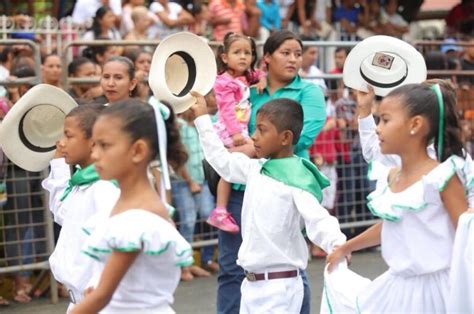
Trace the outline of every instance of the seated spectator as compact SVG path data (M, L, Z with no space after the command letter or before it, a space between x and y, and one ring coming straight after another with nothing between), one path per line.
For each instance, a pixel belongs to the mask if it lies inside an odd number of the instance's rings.
M332 23L332 4L331 0L317 0L316 5L313 16L311 20L311 33L314 33L318 38L323 39L332 39L331 35L334 35L334 30L331 25Z
M327 95L327 87L325 82L323 78L316 78L313 76L322 75L323 73L316 65L317 60L319 52L318 47L314 46L304 46L303 51L302 61L302 65L299 73L301 77L307 80L312 82L322 88L324 94Z
M143 101L143 102L148 103L149 99L152 94L147 80L149 75L152 57L151 52L141 49L135 49L126 55L133 63L135 67L135 77L137 80L137 85L135 89L135 96Z
M363 19L363 13L361 8L355 6L355 0L341 0L341 5L337 5L333 13L333 23L338 23L340 27L340 31L349 34L355 34L360 24Z
M133 13L132 13L135 8L142 7L146 4L144 0L125 0L122 10L122 14L121 25L120 30L123 35L129 34L134 28L136 23L132 17ZM146 13L149 19L151 19L152 23L157 23L158 19L156 15L147 9L146 8Z
M87 26L92 20L96 14L96 12L100 7L104 5L104 0L77 0L74 7L72 15L73 22L83 26ZM109 0L105 2L112 9L113 13L116 17L120 17L122 14L122 0Z
M157 16L158 20L155 24L151 26L149 34L150 38L158 38L162 39L172 34L185 30L193 23L194 23L194 19L191 14L187 11L183 9L181 5L175 2L170 2L167 0L158 0L150 4L150 11Z
M142 6L137 6L133 8L131 16L134 24L132 28L129 32L125 37L126 40L145 40L149 39L148 36L149 27L155 22L150 18L148 13L150 13L146 7ZM141 49L141 46L126 46L124 54L128 50ZM146 47L151 51L154 48L150 47Z
M189 31L199 36L203 36L207 38L211 38L211 33L210 26L208 22L209 18L209 10L207 4L199 0L195 2L192 6L191 13L194 18L194 23L189 26Z
M87 103L94 102L96 98L102 96L103 92L99 84L89 83L82 83L80 84L70 84L70 88L68 92L76 101L79 105ZM87 78L98 77L96 74L96 67L94 63L90 59L83 57L77 57L68 65L68 69L69 77L74 78Z
M456 5L450 10L445 19L447 28L446 27L446 31L448 35L464 34L466 35L471 33L474 29L474 0L462 0L461 3Z
M387 0L383 8L381 15L381 23L384 29L384 33L387 35L396 37L401 38L409 31L409 26L407 22L403 18L400 14L397 13L398 7L398 0Z
M346 58L347 58L348 52L346 48L345 48L340 47L335 50L334 58L335 64L335 69L334 67L331 71L330 69L330 73L335 74L341 74L343 73L343 69Z
M256 0L244 0L245 9L245 13L242 22L242 32L246 35L251 37L258 38L260 29L260 18L261 12L257 5Z
M101 45L99 46L92 46L88 47L82 51L82 56L88 58L94 62L101 66L110 58L114 56L118 56L121 54L120 53L116 46L105 45ZM98 38L101 39L105 39L103 38Z
M112 10L107 6L101 6L96 12L91 29L84 34L82 38L84 40L93 40L101 38L107 38L113 40L120 40L121 36L119 32L115 27L115 16Z
M274 0L257 0L257 6L261 12L260 17L260 24L259 39L262 41L266 41L270 34L277 30L280 30L280 25L279 8L278 3Z
M302 34L305 38L311 36L311 19L313 18L315 10L315 1L307 0L295 0L294 10L291 19L290 28L293 32Z
M382 12L379 0L369 0L369 5L368 3L367 10L368 14L364 14L364 18L361 22L361 27L357 31L357 35L362 39L364 39L377 34L384 34L384 25L381 23L382 19Z
M295 5L295 1L293 0L277 0L279 5L279 14L281 21L281 28L283 29L287 29L294 11Z
M245 11L245 7L244 3L240 0L211 0L209 7L209 21L213 28L212 36L214 40L218 41L222 41L226 33L231 32L242 35L243 31L241 22L244 17Z
M459 58L463 49L461 46L456 45L456 40L453 38L447 38L444 42L446 43L440 46L440 51L445 54L448 58Z
M462 70L466 70L473 71L474 69L474 36L473 36L468 39L468 44L469 42L470 46L465 46L464 48L464 52L463 57L461 60L461 68ZM460 84L462 88L467 89L472 88L474 85L474 76L460 76L459 79L459 84Z
M13 50L11 46L3 46L5 47L0 47L0 80L5 80L10 76L10 72L13 62L14 55ZM0 97L5 98L7 95L7 91L4 87L0 85ZM2 109L3 113L6 114L5 110Z
M43 61L41 66L42 78L43 83L53 85L57 87L62 88L62 84L61 80L62 76L62 67L61 60L59 56L55 54L51 54L43 58Z

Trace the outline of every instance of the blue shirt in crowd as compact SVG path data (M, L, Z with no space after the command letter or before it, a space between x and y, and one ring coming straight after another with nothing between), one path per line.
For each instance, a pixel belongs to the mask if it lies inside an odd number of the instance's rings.
M268 1L264 0L257 0L257 7L261 10L260 21L261 26L269 30L279 30L281 26L280 16L279 11L279 5L273 0Z

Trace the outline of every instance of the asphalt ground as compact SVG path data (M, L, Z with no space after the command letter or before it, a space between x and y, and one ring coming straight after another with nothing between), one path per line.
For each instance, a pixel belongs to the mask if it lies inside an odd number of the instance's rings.
M216 303L217 275L207 278L197 278L190 282L181 282L175 294L175 300L173 307L177 313L191 313L195 314L206 313L215 313ZM0 313L62 314L65 313L68 303L68 299L61 299L58 304L52 304L48 298L34 299L30 304L22 304L14 303L7 307L0 307ZM353 255L351 269L364 276L373 279L385 271L387 268L378 251L359 253ZM314 259L309 262L307 270L312 291L311 308L311 313L319 313L323 281L322 280L324 264L324 259Z

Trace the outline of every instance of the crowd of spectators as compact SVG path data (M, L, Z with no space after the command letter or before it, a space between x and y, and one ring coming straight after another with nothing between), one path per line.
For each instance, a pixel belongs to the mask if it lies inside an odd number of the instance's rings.
M85 40L121 40L155 40L183 30L191 31L210 40L221 41L225 34L230 31L247 35L263 41L274 31L285 28L300 34L305 41L318 40L359 40L375 34L383 34L403 38L409 34L409 24L398 12L398 0L342 0L338 1L324 0L212 0L208 2L184 0L177 1L159 0L147 3L143 0L127 0L122 4L120 0L77 0L72 15L74 22L85 26L87 30L80 36ZM318 57L318 47L308 45L303 52L303 62L300 74L322 88L326 98L327 122L311 150L312 159L332 181L332 188L325 190L325 206L334 214L349 221L349 217L366 217L365 198L372 187L367 177L368 166L361 158L359 142L357 136L357 121L355 96L338 80L326 80L314 76L325 74L318 66L323 63ZM105 92L107 85L103 82L111 72L103 73L105 63L113 56L126 56L133 62L135 78L138 82L133 95L146 102L150 101L151 92L146 82L150 69L153 47L104 45L83 47L77 51L74 59L64 69L60 52L53 48L53 53L48 54L42 49L41 77L43 82L65 89L80 104L92 102L107 103L109 99ZM453 9L447 17L447 34L453 37L436 49L426 52L428 69L474 70L474 38L472 32L474 0L463 0L461 4ZM37 75L32 51L27 45L0 46L0 81ZM8 211L23 210L33 207L41 207L38 195L9 198L4 208L6 220L13 225L30 224L42 219L40 214L26 216L8 215ZM39 194L38 182L30 178L36 176L12 165L2 174L16 179L15 186L9 186L8 194L19 194L25 190ZM178 225L191 241L195 229L209 233L208 227L201 223L196 225L197 215L205 215L207 209L187 213L185 208L178 208ZM0 86L0 117L1 119L32 84ZM344 62L349 50L337 48L325 57L330 59L331 68L324 72L336 74L342 73ZM26 278L30 273L21 273L16 279L15 299L21 302L28 301L29 285ZM187 132L183 139L189 139L190 143L186 143L194 157L198 148L191 142L194 136L189 116L183 115L177 120L182 132ZM21 228L6 236L7 240L17 241L39 236L37 229ZM64 71L71 78L101 78L101 83L64 84ZM474 82L474 76L458 76L452 78L462 90L470 90ZM204 266L210 271L217 271L216 263L212 262L213 248L201 251L208 260ZM471 142L469 117L464 117L465 133L464 138L468 148ZM26 38L42 42L38 34L24 33L10 34L14 38ZM34 249L30 246L20 253L4 251L5 256L23 256ZM458 38L466 39L471 46L461 47L455 43ZM14 17L17 23L27 23L28 18L23 15L19 15ZM202 173L198 173L200 189L204 189ZM41 251L45 248L44 243L34 247ZM194 165L199 165L199 160L194 160ZM188 272L186 279L193 279ZM315 249L314 255L321 254Z

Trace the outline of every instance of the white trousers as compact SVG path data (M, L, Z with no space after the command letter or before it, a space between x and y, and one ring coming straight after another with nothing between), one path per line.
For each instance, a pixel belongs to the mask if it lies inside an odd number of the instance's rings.
M244 278L241 288L241 295L240 314L253 314L257 313L261 314L268 313L300 313L304 293L304 289L302 279L300 275L292 278L273 279L251 282Z

